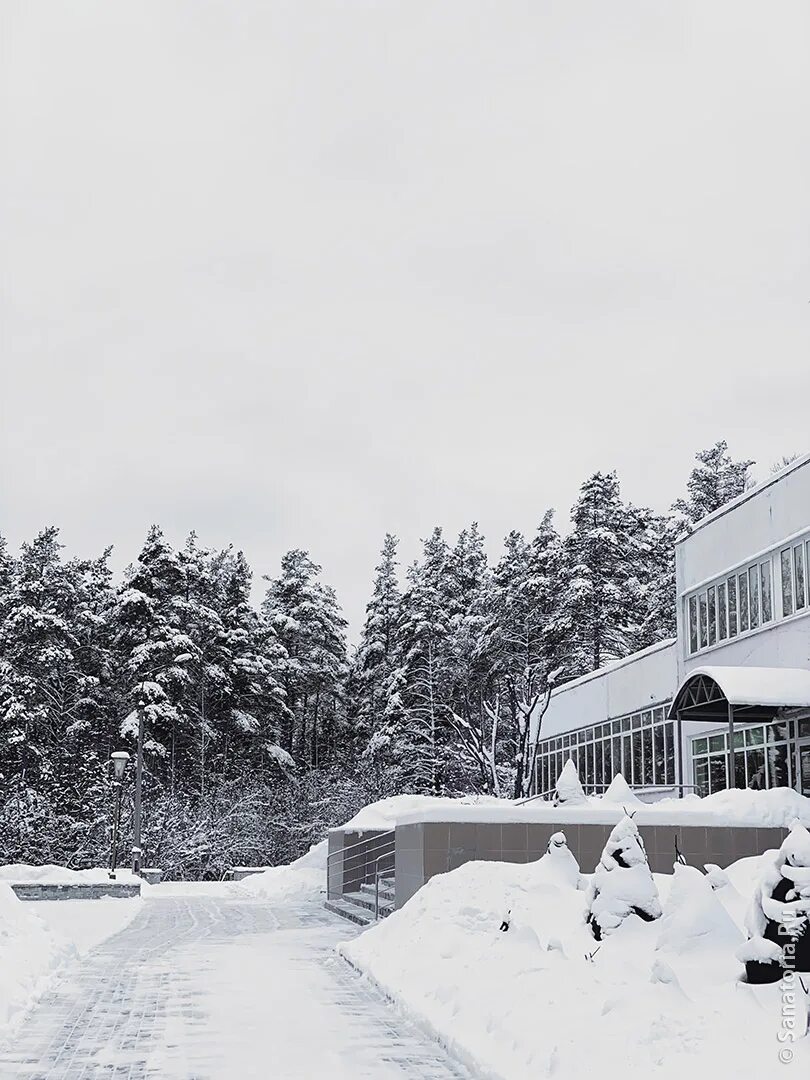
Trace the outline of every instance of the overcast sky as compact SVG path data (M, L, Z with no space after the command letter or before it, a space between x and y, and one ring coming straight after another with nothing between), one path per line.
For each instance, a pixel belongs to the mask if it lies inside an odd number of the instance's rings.
M308 547L336 588L357 633L383 533L399 533L406 562L436 522L453 532L477 518L494 551L509 528L533 529L548 505L565 521L581 480L596 469L618 469L626 498L663 509L682 491L695 451L725 436L735 454L757 458L760 477L782 453L810 451L810 7L805 0L491 0L290 0L176 0L58 3L5 0L0 11L0 228L2 367L0 375L0 529L13 545L56 522L71 553L93 554L113 542L117 567L132 560L153 520L176 542L192 527L206 544L241 546L258 574L275 571L285 548Z

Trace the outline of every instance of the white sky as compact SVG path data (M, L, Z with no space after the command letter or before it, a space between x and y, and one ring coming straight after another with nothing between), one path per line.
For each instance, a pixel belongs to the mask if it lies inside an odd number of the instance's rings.
M193 526L206 544L242 546L257 574L276 571L283 550L308 547L337 589L356 634L384 531L398 532L408 561L435 522L453 532L476 518L495 550L508 528L532 529L548 505L557 507L563 525L582 479L597 468L617 468L626 498L663 508L681 493L696 450L726 436L734 453L757 458L761 477L780 454L810 450L810 9L805 0L492 0L290 0L171 0L61 3L6 0L0 11L0 333L0 529L14 546L49 522L60 524L70 553L93 554L114 541L116 567L136 556L148 525L156 520L176 542Z

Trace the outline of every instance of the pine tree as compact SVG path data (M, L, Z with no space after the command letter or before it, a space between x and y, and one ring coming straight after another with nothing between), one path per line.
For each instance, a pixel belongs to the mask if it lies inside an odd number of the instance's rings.
M389 757L383 751L390 747L391 732L396 730L401 721L401 705L397 691L396 669L401 653L400 630L401 594L397 578L397 557L398 539L390 534L386 534L366 615L358 649L352 666L355 683L353 694L356 701L355 731L358 741L366 748L371 747L370 758Z
M308 762L313 765L328 759L336 749L343 706L343 692L347 671L345 625L333 588L317 580L321 570L304 550L293 549L282 558L280 577L269 580L269 585L263 605L264 616L286 654L279 667L288 710L282 719L281 748L300 763Z
M405 774L414 790L439 794L445 790L450 754L451 727L449 710L450 688L448 653L453 587L450 571L450 551L438 526L424 543L422 562L413 564L407 571L407 588L403 597L400 627L403 643L403 660L399 677L402 681L402 699L404 711L401 730L398 734L398 751L402 756Z
M684 517L686 524L694 524L745 491L750 485L749 469L754 464L753 460L734 461L729 454L727 442L721 439L713 447L696 453L697 462L687 482L687 499L677 499L672 508Z
M646 545L643 513L622 503L616 473L596 473L582 484L579 497L571 513L573 528L564 545L566 569L561 621L568 641L568 670L571 675L578 675L598 668L610 661L628 654L632 649L645 615L643 588Z

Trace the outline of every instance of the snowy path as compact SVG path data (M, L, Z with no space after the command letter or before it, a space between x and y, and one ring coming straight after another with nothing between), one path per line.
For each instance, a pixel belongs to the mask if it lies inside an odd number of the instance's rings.
M460 1080L468 1075L390 1006L333 953L335 943L353 936L353 928L315 905L274 907L243 897L231 886L218 895L172 895L170 890L144 903L144 909L129 927L77 962L42 1000L10 1047L0 1054L0 1077L4 1080L86 1080L103 1077L173 1080L246 1080L259 1077L280 1080Z

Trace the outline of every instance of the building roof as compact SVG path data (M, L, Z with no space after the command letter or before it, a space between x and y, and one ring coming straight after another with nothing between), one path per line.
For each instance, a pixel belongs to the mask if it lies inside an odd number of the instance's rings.
M703 675L713 680L719 687L730 704L743 706L796 707L810 707L810 670L790 668L775 668L748 666L711 666L692 668L684 678L684 686L696 676Z

